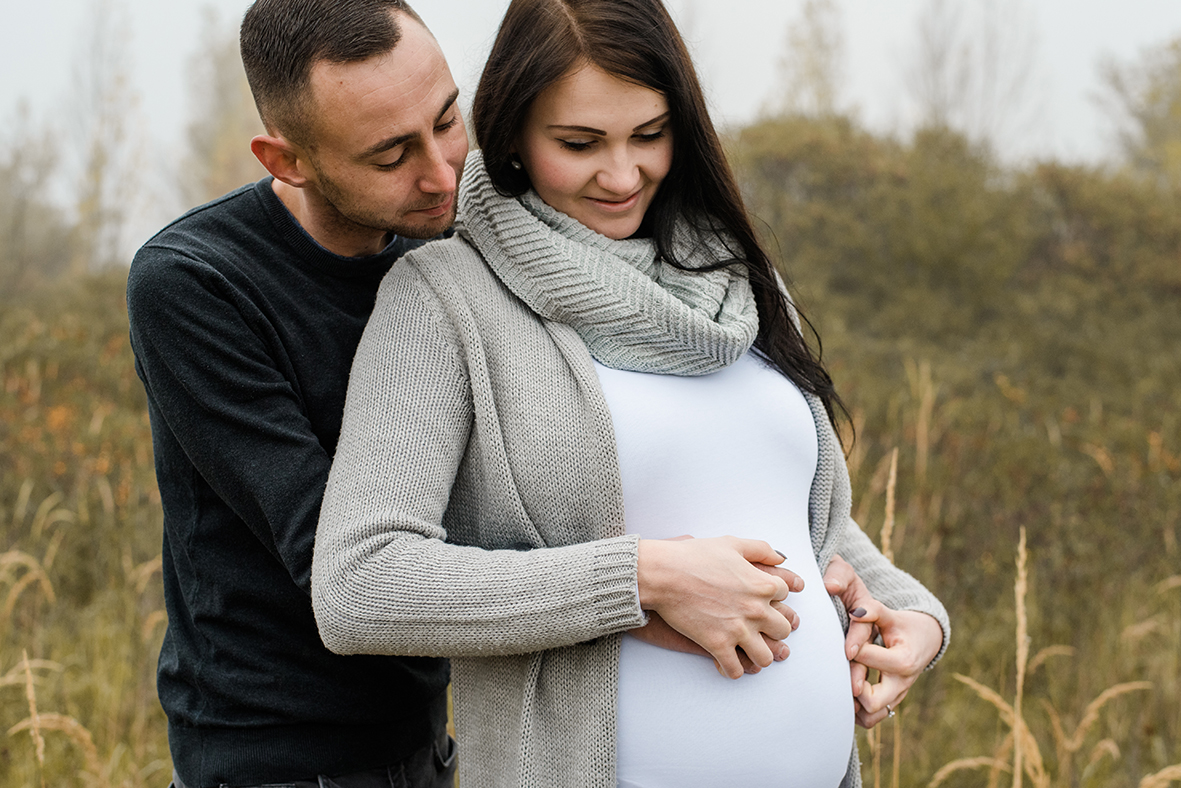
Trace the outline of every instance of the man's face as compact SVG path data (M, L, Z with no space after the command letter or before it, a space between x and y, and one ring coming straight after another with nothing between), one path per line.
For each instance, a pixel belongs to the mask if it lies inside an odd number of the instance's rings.
M457 101L458 91L442 53L429 31L411 17L401 15L402 38L391 52L360 62L341 64L318 62L311 71L312 145L307 152L308 178L321 195L339 230L368 234L378 230L413 238L431 238L449 227L455 219L457 186L467 152L467 138Z

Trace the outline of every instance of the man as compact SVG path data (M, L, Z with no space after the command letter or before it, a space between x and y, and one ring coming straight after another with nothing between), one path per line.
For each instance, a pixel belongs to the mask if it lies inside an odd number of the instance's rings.
M167 715L176 788L273 784L349 788L450 785L455 766L454 744L445 732L448 666L438 659L334 655L320 641L309 598L312 551L320 503L339 431L349 367L381 279L399 256L450 227L467 144L454 83L438 45L402 0L257 0L244 17L241 42L244 65L267 133L252 140L252 150L272 176L187 213L148 242L136 256L128 280L128 306L137 370L146 388L164 516L163 572L169 624L158 666L158 690ZM744 623L751 632L791 629L777 604L797 580L785 571L768 579L742 560L746 591L711 594L723 604L763 595L762 612ZM687 607L683 568L669 567L661 588L645 587L660 613ZM701 613L697 633L714 629L716 621ZM751 555L749 559L778 564L779 557Z
M337 656L323 648L310 605L310 564L320 502L338 434L350 362L382 277L401 254L449 228L455 216L455 191L468 146L453 81L440 50L414 13L397 0L258 0L242 24L242 57L268 134L252 140L252 150L273 176L190 212L157 235L137 254L129 277L128 301L137 370L146 387L165 522L163 557L168 626L158 668L158 690L167 718L178 787L247 786L342 775L338 785L450 786L455 756L446 731L446 660Z

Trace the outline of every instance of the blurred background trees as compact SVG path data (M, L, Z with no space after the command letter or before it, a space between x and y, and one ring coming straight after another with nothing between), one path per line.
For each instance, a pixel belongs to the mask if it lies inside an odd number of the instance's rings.
M1155 179L1163 186L1181 188L1181 37L1144 53L1140 59L1122 63L1109 58L1101 64L1102 83L1105 90L1103 95L1118 123L1118 142L1125 161L1134 170Z
M223 23L211 8L206 8L199 47L190 60L192 114L187 131L189 149L178 185L188 206L200 205L241 185L257 180L266 174L249 149L249 139L264 132L255 107L241 62L236 25Z

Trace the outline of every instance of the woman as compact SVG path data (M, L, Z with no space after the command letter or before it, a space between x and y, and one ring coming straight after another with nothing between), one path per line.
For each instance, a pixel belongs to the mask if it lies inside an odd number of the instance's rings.
M463 785L858 785L853 720L840 615L821 589L820 572L839 550L880 599L925 633L923 665L946 647L946 612L928 591L884 559L849 518L849 483L831 419L840 405L827 375L808 350L768 258L755 239L708 115L686 49L659 0L513 0L478 88L472 116L483 155L468 159L456 236L412 253L388 275L355 361L339 447L323 505L313 570L313 600L324 641L336 651L451 656ZM715 634L684 611L717 607L709 593L674 602L668 575L724 551L771 565L764 542L727 539L733 530L776 545L804 580L784 607L785 583L767 583L742 626ZM729 682L699 656L651 646L676 640L664 623L698 641L733 678L741 649L762 673ZM771 666L773 651L794 625L791 657ZM687 531L708 539L669 541Z

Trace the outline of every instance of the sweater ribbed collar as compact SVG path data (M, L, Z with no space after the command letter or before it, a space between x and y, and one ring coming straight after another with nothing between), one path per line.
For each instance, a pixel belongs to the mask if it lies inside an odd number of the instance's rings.
M457 231L474 245L503 284L541 317L572 326L597 362L612 368L660 374L701 375L723 369L748 351L758 332L758 317L752 291L741 265L711 271L683 271L658 257L653 239L610 240L544 203L532 190L517 198L502 197L494 188L478 151L469 155L459 193ZM689 269L735 258L720 235L699 233L684 223L675 230L672 253Z

